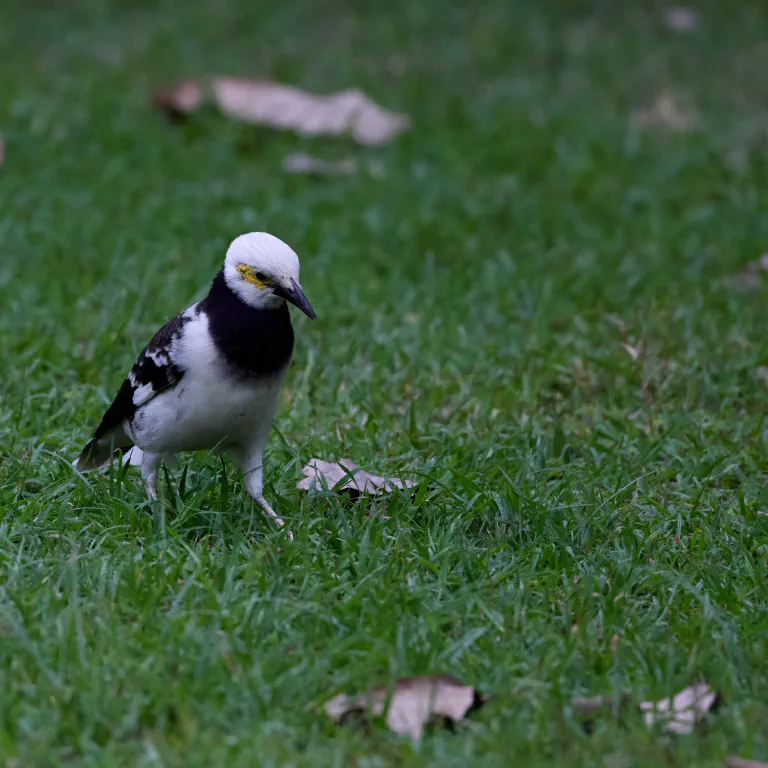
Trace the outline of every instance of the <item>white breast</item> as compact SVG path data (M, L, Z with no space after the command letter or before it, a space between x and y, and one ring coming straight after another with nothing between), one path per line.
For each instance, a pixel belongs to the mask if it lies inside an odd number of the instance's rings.
M130 431L132 439L142 450L154 453L171 453L179 451L205 450L230 446L248 446L265 442L276 411L278 395L284 372L263 380L233 378L219 354L209 331L207 315L200 311L193 321L187 324L173 351L173 358L185 372L182 379L175 387L157 395L138 410Z

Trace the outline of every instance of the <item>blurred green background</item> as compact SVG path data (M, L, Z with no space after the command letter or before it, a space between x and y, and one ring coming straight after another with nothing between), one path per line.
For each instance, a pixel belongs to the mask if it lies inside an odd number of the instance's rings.
M744 269L767 250L768 11L761 2L698 2L687 7L690 28L676 30L670 6L652 2L354 2L25 3L7 0L0 9L0 130L5 146L0 185L0 747L6 765L512 765L720 765L726 752L766 757L766 548L768 544L766 275ZM267 457L267 492L297 535L293 543L261 521L233 468L203 454L164 478L164 503L150 508L134 472L78 477L69 466L145 342L166 319L203 295L234 235L266 230L289 242L302 259L302 283L319 317L316 325L296 317L297 348ZM235 123L210 108L177 125L152 110L149 92L183 78L213 73L272 79L324 93L356 86L387 108L412 115L412 129L389 145L364 149L343 138L308 138ZM386 732L335 728L315 709L329 696L424 672L449 672L497 697L465 727L432 733L417 747ZM726 704L705 728L680 739L609 714L586 736L570 712L571 695L627 692L638 700L667 696L702 677L725 693ZM379 472L421 478L417 495L355 502L332 493L307 496L294 488L309 457L350 458ZM358 163L350 176L287 175L282 162L292 151Z

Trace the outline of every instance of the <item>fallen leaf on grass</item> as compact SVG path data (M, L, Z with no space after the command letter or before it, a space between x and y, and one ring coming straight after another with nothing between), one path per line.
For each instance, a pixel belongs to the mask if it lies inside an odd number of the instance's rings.
M695 127L697 120L695 113L690 109L683 106L679 98L670 91L666 90L658 94L654 101L649 107L638 110L632 115L632 122L636 128L664 128L677 132L686 132L691 130Z
M331 135L350 134L358 143L366 145L382 144L390 141L410 126L410 116L386 110L357 89L350 89L326 95L316 95L292 86L270 82L223 76L203 82L186 80L154 95L155 105L174 116L187 116L207 102L213 102L227 116L252 124L266 125L278 129L291 130L303 135Z
M296 174L335 175L353 175L357 169L356 161L350 157L339 161L331 161L301 153L294 153L286 156L283 160L282 167L285 172Z
M641 702L639 706L648 727L659 721L667 731L679 734L686 734L691 732L696 724L702 720L719 702L721 696L716 692L711 690L706 683L701 683L686 688L673 697L656 702Z
M768 768L768 762L758 761L742 758L735 756L727 756L724 760L725 768Z
M670 29L679 32L690 32L698 26L699 18L696 12L690 8L685 6L671 6L664 10L663 18L665 25Z
M342 459L336 462L328 462L321 459L314 458L301 470L306 477L298 482L296 486L300 490L323 489L321 477L325 479L325 483L329 489L344 490L359 494L366 492L372 495L388 492L398 489L413 487L415 483L411 481L394 478L387 480L380 476L371 474L358 468L355 463L347 459Z
M379 717L386 711L386 724L394 733L408 735L416 741L421 739L426 724L435 717L458 722L463 720L469 710L481 706L484 700L474 687L465 685L451 676L442 675L398 679L391 694L386 687L377 688L368 695L362 694L351 698L341 693L324 704L325 713L337 723L342 723L350 715L367 713Z
M684 689L674 697L655 702L642 702L638 705L646 725L651 726L655 723L660 723L665 730L672 733L683 734L690 733L696 724L718 705L721 699L721 694L711 690L705 682ZM586 720L584 724L585 730L591 731L591 717L604 710L609 710L614 704L614 699L609 696L600 695L586 698L578 697L571 699L572 709ZM620 708L631 701L629 694L624 693L615 701Z

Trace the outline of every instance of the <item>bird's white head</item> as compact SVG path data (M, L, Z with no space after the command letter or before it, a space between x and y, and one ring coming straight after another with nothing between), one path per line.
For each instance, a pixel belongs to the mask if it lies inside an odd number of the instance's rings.
M226 255L224 267L224 278L229 288L244 302L252 307L266 309L279 307L283 301L289 301L314 320L315 315L301 288L299 281L299 260L295 252L284 242L268 233L252 232L237 237L231 244Z

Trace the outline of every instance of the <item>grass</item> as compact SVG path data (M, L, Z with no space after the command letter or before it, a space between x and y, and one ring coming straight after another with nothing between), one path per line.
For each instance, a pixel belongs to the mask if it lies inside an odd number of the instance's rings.
M660 4L491 1L473 10L432 0L394 5L193 0L183 5L82 1L46 8L11 0L0 11L0 125L7 151L0 173L0 638L0 751L6 766L503 765L717 766L726 753L768 758L768 519L766 387L757 370L768 363L767 282L738 291L729 280L768 248L766 125L768 15L760 3L697 3L700 25L687 35L664 28ZM214 455L189 457L163 479L163 503L150 507L134 470L80 478L69 466L140 349L159 324L202 294L234 235L256 228L286 239L302 257L302 282L319 318L315 325L297 316L297 351L268 451L267 492L296 533L293 543L272 529L243 495L240 477ZM413 130L391 146L362 150L343 140L308 140L229 123L212 112L175 127L148 109L146 94L154 85L211 72L269 76L322 92L357 85L386 106L412 114ZM376 726L370 733L334 726L313 709L331 695L425 672L449 672L496 697L457 732L435 731L416 747ZM725 694L726 706L692 736L676 737L607 715L586 736L568 706L571 696L627 691L638 700L666 696L702 677ZM311 456L346 457L381 473L421 478L416 494L353 501L329 492L309 496L294 489L302 465ZM284 175L281 160L290 151L359 159L363 170L352 177L309 178ZM632 120L667 91L696 119L684 132Z

